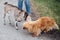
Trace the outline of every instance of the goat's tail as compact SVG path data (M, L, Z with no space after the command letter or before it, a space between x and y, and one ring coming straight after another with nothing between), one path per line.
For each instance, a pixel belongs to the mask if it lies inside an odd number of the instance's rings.
M5 2L4 5L8 4L8 2Z

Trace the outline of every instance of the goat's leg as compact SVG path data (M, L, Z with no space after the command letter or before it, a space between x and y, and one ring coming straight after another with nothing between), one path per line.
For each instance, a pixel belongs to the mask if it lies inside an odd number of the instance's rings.
M15 21L15 27L17 31L18 29L18 23L19 22Z
M6 25L5 19L6 15L7 12L5 6L4 8L4 18L3 16L4 21L4 25Z
M11 24L10 14L10 12L8 16L9 24Z
M3 16L4 20L4 25L6 25L5 19L6 15L4 12L4 18Z

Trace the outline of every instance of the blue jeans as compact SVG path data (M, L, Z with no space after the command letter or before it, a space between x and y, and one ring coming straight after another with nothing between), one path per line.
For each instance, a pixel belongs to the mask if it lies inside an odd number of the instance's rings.
M18 7L21 11L23 6L23 1L24 1L26 7L26 11L29 15L30 11L30 1L29 0L18 0Z

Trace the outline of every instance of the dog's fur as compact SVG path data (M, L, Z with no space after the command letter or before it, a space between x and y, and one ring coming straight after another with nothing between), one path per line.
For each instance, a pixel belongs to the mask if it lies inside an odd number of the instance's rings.
M9 12L13 12L12 11L14 12L14 16L16 21L21 21L21 17L20 14L23 13L25 18L25 21L28 15L24 10L20 10L18 7L11 4L8 4L8 2L5 2L4 5L4 24L7 24L5 22L5 18L7 13L10 14ZM11 23L10 16L12 15L9 15L8 18L10 23Z
M39 19L35 21L25 22L23 25L23 29L25 29L30 32L33 33L33 36L39 36L37 35L41 34L42 31L47 32L54 29L59 29L59 28L55 21L53 21L55 20L49 17L43 17L39 18Z

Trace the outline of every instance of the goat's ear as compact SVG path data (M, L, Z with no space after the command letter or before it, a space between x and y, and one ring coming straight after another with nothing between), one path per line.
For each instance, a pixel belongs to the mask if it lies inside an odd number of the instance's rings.
M26 22L27 21L32 21L30 16L27 16Z
M19 14L24 13L24 10L20 10L19 13Z
M18 13L21 14L21 12Z
M24 12L24 10L21 10L21 12Z

